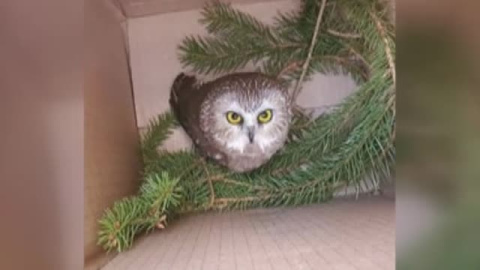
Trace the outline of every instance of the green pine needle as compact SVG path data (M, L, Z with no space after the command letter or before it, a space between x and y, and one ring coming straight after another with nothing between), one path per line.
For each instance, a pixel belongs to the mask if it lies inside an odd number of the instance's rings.
M170 179L167 173L148 175L141 187L139 196L126 198L115 203L111 209L107 209L102 217L99 221L100 228L98 242L105 249L109 251L112 250L122 251L131 247L135 236L142 231L149 231L158 226L165 226L167 221L168 216L173 214L180 205L182 200L182 187L178 185L179 179Z

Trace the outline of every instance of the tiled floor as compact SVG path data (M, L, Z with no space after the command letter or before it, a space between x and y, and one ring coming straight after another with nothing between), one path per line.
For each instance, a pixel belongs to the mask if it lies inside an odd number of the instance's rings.
M159 231L140 239L131 250L121 254L104 267L105 270L140 269L176 270L181 269L196 270L235 269L240 270L259 269L316 269L386 270L395 268L395 208L393 198L375 197L360 198L356 201L351 199L337 199L329 203L292 208L272 209L262 209L239 212L198 214L182 217L163 231Z

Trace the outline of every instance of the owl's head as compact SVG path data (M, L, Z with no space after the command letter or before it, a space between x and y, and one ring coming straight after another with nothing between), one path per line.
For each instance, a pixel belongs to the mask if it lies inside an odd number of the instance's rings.
M287 137L290 119L290 108L286 90L278 84L263 78L263 80L253 79L249 81L248 78L240 81L231 81L210 97L206 104L203 117L208 117L209 121L209 130L207 131L216 142L231 151L237 151L247 154L252 149L256 149L269 154L273 154L279 147L283 145Z

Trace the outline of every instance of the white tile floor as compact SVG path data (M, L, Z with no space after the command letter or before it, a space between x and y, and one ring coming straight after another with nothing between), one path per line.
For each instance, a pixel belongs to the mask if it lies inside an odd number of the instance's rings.
M191 270L242 269L325 269L380 270L395 269L395 206L394 199L380 196L356 199L337 199L329 203L292 208L261 209L238 212L219 213L214 212L184 216L173 223L165 230L155 232L139 240L132 249L119 255L103 268L104 270L141 269L175 270L180 269Z

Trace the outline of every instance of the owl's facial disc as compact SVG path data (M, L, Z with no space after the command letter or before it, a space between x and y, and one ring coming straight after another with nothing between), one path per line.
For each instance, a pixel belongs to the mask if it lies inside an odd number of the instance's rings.
M227 139L224 139L224 143L228 148L239 151L243 153L247 149L252 149L257 148L263 152L275 139L277 134L273 134L276 130L276 112L279 109L273 109L275 104L271 104L267 99L252 108L243 106L237 102L231 103L225 107L226 112L224 114L223 122L227 124L229 128L225 128Z
M257 155L261 152L269 154L276 151L279 146L283 144L288 130L289 116L287 98L282 92L274 90L266 89L258 95L247 95L242 91L226 93L216 99L211 108L209 117L213 120L212 135L216 142L224 146L227 151L237 151L243 154Z
M250 143L254 143L255 134L257 127L269 123L273 117L273 113L272 109L267 109L262 111L256 115L256 119L253 119L252 115L254 115L257 111L251 112L242 112L246 115L245 119L241 114L234 111L227 111L226 116L227 122L235 126L241 126L242 130L246 133Z

